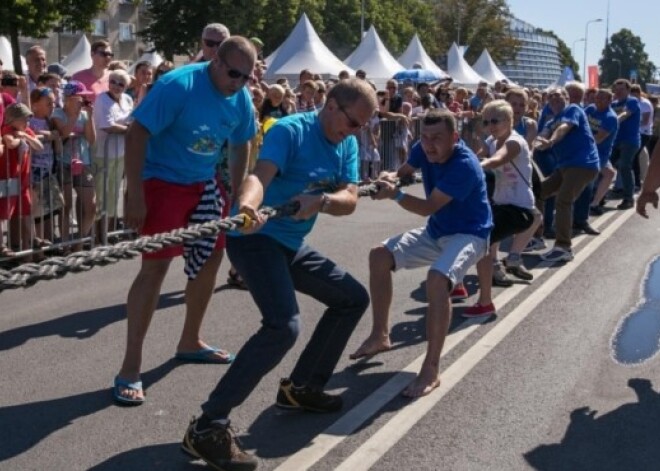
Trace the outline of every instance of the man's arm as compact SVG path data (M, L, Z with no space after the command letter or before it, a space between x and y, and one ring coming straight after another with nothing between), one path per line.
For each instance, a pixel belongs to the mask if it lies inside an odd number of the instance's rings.
M151 133L142 125L138 121L134 121L129 127L126 136L126 146L125 165L126 185L125 220L128 227L138 230L142 227L146 214L146 207L142 185L142 172L146 156L146 151L147 143Z
M233 194L231 196L232 200L235 200L238 189L245 178L247 171L248 160L250 148L250 144L249 141L242 144L234 145L229 144L229 166L230 182Z
M647 174L645 179L644 179L641 191L636 203L636 210L638 214L645 218L649 218L646 209L646 205L650 203L657 209L659 198L656 192L659 187L660 189L660 145L656 145L654 148Z
M408 211L421 216L426 217L431 215L438 211L452 200L452 197L436 188L434 188L429 197L425 199L414 196L404 192L391 183L383 180L376 182L379 187L379 191L374 195L374 199L394 199L400 206Z
M520 154L521 148L519 144L513 140L505 141L505 145L501 146L492 156L481 161L482 168L487 169L492 169L497 168L513 160L516 156Z

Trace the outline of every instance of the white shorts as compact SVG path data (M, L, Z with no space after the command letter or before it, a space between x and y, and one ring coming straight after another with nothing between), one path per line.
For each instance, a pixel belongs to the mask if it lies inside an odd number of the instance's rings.
M395 261L395 271L401 269L409 269L427 266L431 269L439 272L447 277L453 285L462 281L469 268L477 263L487 252L488 240L469 234L456 234L433 239L428 233L425 227L414 229L384 241L383 245L392 253Z

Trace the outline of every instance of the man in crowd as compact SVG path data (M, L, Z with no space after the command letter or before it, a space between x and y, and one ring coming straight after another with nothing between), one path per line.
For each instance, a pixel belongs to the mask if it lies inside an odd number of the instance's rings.
M201 42L201 47L202 55L198 62L207 62L213 60L216 55L218 47L228 38L230 37L230 31L226 26L220 23L212 23L205 26L202 33Z
M236 446L228 421L231 411L244 402L263 377L277 365L294 343L300 330L300 312L296 299L295 291L309 295L327 307L289 377L281 381L276 401L278 407L319 412L335 412L342 408L342 397L323 392L350 336L369 303L367 291L357 280L319 252L304 243L304 238L312 229L319 213L340 216L351 214L357 205L358 147L354 134L368 122L376 108L376 95L368 83L358 79L349 79L334 86L330 92L325 107L318 113L295 114L281 119L269 129L253 174L248 176L238 192L237 211L248 216L255 224L249 234L228 236L228 255L244 280L262 316L262 325L238 353L234 362L202 407L203 415L191 423L184 437L183 449L195 456L199 456L216 469L233 469L250 470L256 468L256 460ZM256 211L261 205L276 206L295 201L300 207L292 217L267 220Z
M72 76L72 79L81 82L85 85L86 89L94 93L94 97L91 98L92 103L99 94L109 91L109 71L108 67L114 56L110 44L107 40L100 40L94 42L91 46L92 67L79 71Z
M448 110L432 109L422 118L421 139L412 149L408 161L389 177L410 178L417 169L421 169L426 198L421 198L405 193L390 182L378 181L379 190L375 199L392 199L405 210L428 218L426 226L414 229L386 240L370 252L369 259L373 322L371 334L351 358L357 359L391 349L389 335L389 312L393 296L392 271L429 266L426 283L428 305L426 317L427 352L419 374L404 391L404 395L412 398L426 395L439 385L439 360L452 315L451 293L454 286L462 280L468 269L486 254L492 219L483 171L475 154L460 141L454 116Z
M127 182L125 218L126 224L146 235L164 232L221 217L226 201L216 180L216 166L221 157L221 149L225 141L229 142L229 167L233 187L238 187L246 171L249 142L256 133L254 113L250 95L245 86L256 61L256 51L247 38L235 37L226 40L211 61L182 67L160 78L133 115L135 120L126 134L126 178ZM210 363L229 363L234 358L229 353L209 346L199 338L201 324L214 287L223 252L224 237L217 236L187 243L184 248L172 247L143 256L141 268L129 292L127 301L128 333L124 361L115 382L113 393L116 401L135 405L144 402L144 393L139 379L143 343L158 300L161 286L173 257L184 253L185 269L188 279L185 291L186 317L176 356L179 360Z
M25 54L25 58L28 70L28 87L29 93L37 87L38 80L41 75L47 72L47 64L45 51L40 45L36 45L29 48Z

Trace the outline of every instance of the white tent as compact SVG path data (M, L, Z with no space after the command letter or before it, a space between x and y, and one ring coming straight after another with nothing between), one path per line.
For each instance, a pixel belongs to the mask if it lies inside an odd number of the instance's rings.
M3 36L0 36L0 58L4 64L3 67L4 70L14 70L13 62L12 49L9 39ZM27 65L24 57L21 55L21 61L23 73L27 73Z
M416 33L411 40L408 46L402 55L398 58L398 62L407 69L413 69L417 65L421 65L422 69L433 71L441 75L447 75L447 73L437 66L433 60L429 57L422 44L417 33Z
M349 67L355 69L361 69L365 71L368 79L374 81L376 86L380 87L397 72L406 69L401 64L396 61L383 44L373 24L367 32L358 46L348 58L343 62Z
M506 77L495 63L486 48L482 53L475 63L473 64L472 69L488 81L493 84L498 81L505 80L510 83L512 82Z
M448 68L447 73L454 79L454 83L462 85L469 88L476 88L479 82L488 81L472 69L460 53L457 44L453 43L448 52Z
M337 58L325 45L321 40L311 24L306 14L304 13L288 37L271 56L266 59L267 69L265 76L266 80L273 80L284 76L295 86L301 70L308 69L314 73L329 76L336 76L343 70L353 73L354 71Z
M153 68L156 68L163 60L162 56L157 52L154 51L150 52L146 52L141 55L131 66L127 72L132 75L134 74L135 68L138 63L146 61L150 63Z
M77 72L85 69L89 69L92 65L91 52L91 45L86 36L82 35L78 42L71 51L60 63L66 68L69 75L72 75Z

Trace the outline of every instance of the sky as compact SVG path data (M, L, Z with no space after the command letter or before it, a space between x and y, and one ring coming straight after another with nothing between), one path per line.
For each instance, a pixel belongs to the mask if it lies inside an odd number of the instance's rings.
M625 28L629 29L642 40L650 60L660 69L660 1L654 0L507 0L511 12L514 16L535 26L547 30L551 30L573 50L573 55L581 70L583 69L585 41L575 42L584 37L587 22L601 18L602 22L590 23L588 27L587 45L587 65L597 65L605 44L609 2L609 36Z

